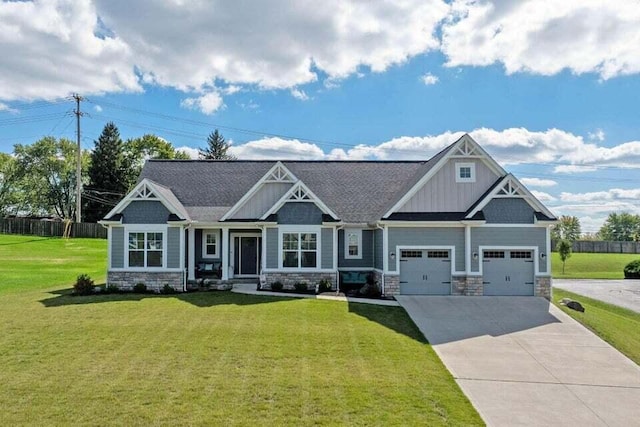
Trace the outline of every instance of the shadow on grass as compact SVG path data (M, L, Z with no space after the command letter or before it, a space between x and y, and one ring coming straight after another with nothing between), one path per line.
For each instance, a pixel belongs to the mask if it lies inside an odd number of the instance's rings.
M42 238L37 238L29 240L15 242L9 243L0 243L0 246L21 245L31 243L41 242L46 240L59 239L59 237L40 237Z
M155 294L151 293L147 294L131 293L105 294L99 294L87 296L77 296L72 294L72 289L65 289L49 292L54 296L39 301L46 307L56 307L72 305L99 304L126 301L140 301L146 299L176 299L193 305L199 307L208 307L220 305L251 305L276 302L289 300L291 299L283 297L261 296L245 295L233 293L228 291L195 292L171 294Z
M348 306L349 312L358 315L408 337L422 343L429 343L424 336L402 307L392 306L384 306L353 302L349 302Z

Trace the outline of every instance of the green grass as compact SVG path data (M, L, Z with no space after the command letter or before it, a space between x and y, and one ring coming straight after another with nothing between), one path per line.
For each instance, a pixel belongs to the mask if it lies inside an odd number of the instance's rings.
M581 278L596 279L624 279L623 269L626 264L635 259L640 259L640 254L611 254L589 253L572 253L571 257L566 261L565 270L565 274L562 274L562 263L557 252L552 252L552 274L554 278L577 279Z
M0 243L13 242L14 250L0 252L1 286L12 291L1 294L0 304L0 425L106 425L153 425L483 425L482 420L402 308L327 301L240 295L227 292L194 293L165 296L123 294L83 297L70 296L68 288L78 272L104 274L105 243L87 240L61 241L0 235ZM5 263L22 257L7 277ZM102 250L102 260L93 259ZM88 257L83 262L78 254Z
M69 285L74 282L78 275L84 273L89 274L97 284L106 279L106 259L107 243L105 239L68 239L15 235L0 235L0 293L13 290L50 288L57 285Z
M575 294L555 287L553 293L554 303L560 308L635 362L640 365L640 314L630 310ZM585 308L585 313L577 312L557 303L563 298L569 298L579 301Z

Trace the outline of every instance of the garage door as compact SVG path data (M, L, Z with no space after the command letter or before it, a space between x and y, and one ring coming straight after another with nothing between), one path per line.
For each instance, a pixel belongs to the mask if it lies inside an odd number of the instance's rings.
M451 287L451 262L450 251L446 250L400 250L400 294L429 295L449 295Z
M533 251L527 250L487 250L483 252L483 275L484 295L507 295L511 296L534 295L534 268Z

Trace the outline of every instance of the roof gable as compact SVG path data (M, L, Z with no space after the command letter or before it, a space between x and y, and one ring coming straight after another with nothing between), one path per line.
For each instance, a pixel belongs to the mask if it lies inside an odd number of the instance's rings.
M260 219L264 220L272 214L277 212L285 203L296 202L307 202L315 204L322 212L324 214L329 215L335 220L339 219L338 215L332 211L329 207L310 190L302 181L298 181L266 212L262 215Z
M110 219L119 214L131 203L137 201L157 201L163 204L170 213L182 220L186 220L190 219L188 214L184 207L175 196L170 189L154 182L148 179L142 179L105 217L106 220Z

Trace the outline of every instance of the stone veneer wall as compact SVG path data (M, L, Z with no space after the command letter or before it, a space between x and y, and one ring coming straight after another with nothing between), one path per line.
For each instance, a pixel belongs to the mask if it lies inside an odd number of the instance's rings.
M163 288L165 284L169 284L174 290L181 292L184 290L183 285L184 276L182 272L147 272L109 271L107 275L107 286L115 286L122 290L129 291L138 283L144 283L149 291L159 292Z
M331 283L332 289L336 289L336 277L337 273L317 272L275 272L273 273L265 273L266 283L263 287L265 289L271 289L271 284L278 281L283 284L283 289L290 290L294 290L294 284L299 282L308 284L308 289L314 289L321 279L326 279Z
M451 295L466 296L483 296L483 278L480 276L452 276L452 284Z
M384 275L384 295L389 296L394 296L400 294L400 279L399 275Z
M552 287L552 281L551 277L535 277L534 294L536 296L543 297L549 300L551 299Z

